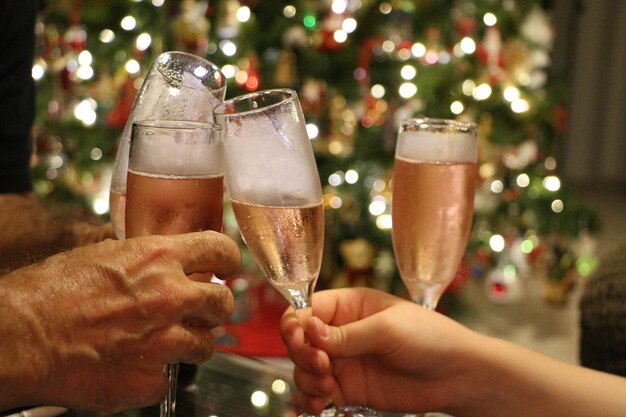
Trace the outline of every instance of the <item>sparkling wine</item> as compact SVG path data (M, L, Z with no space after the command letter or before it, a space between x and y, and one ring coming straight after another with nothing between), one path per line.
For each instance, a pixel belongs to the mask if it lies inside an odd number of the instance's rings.
M278 289L293 288L315 283L319 273L322 257L324 227L323 206L321 202L307 205L289 206L268 206L251 204L231 199L234 213L243 238L267 277Z
M393 243L398 265L406 286L412 294L421 285L442 284L446 285L454 276L465 250L472 223L476 169L476 162L416 162L396 157L394 170L392 211L393 225Z
M111 189L109 197L109 204L110 216L114 231L119 240L123 240L125 237L125 216L126 196L126 192L118 192L112 189Z
M128 177L125 226L127 237L150 235L167 235L207 230L222 231L223 204L223 175L187 177L173 176L159 176L129 170Z

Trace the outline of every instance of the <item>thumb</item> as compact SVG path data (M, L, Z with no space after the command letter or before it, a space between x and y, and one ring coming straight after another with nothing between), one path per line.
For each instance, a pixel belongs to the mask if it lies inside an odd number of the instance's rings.
M382 338L377 335L384 334L376 328L376 321L371 319L371 317L339 326L332 326L325 323L319 318L314 316L308 320L306 328L306 335L310 344L326 352L331 357L348 357L374 353L378 352Z

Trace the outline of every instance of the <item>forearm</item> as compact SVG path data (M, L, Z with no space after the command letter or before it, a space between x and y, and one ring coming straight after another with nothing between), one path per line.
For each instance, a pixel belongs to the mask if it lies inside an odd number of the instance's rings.
M32 194L0 194L0 228L3 232L0 236L0 271L9 271L36 262L56 253L113 236L109 226L92 226L84 222L54 218L48 212Z
M606 374L556 360L517 345L503 341L485 337L480 345L477 359L468 366L471 370L466 374L464 404L459 404L455 416L479 416L534 417L540 415L555 417L586 417L592 415L602 415L603 417L622 416L626 407L626 379L614 375Z
M40 318L36 317L34 312L27 300L37 298L36 294L26 294L21 285L23 279L18 271L13 274L0 277L0 350L0 410L29 405L36 400L35 395L37 388L45 378L48 371L45 349L45 341L40 325Z

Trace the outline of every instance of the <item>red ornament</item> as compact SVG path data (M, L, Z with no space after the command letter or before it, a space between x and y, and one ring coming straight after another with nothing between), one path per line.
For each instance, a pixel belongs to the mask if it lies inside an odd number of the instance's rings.
M122 87L122 92L120 98L114 107L107 116L107 123L111 128L123 129L132 110L135 98L137 92L134 86L134 79L128 78Z
M472 17L466 16L459 19L456 23L455 27L458 35L464 37L469 35L475 32L476 26L476 19Z
M496 300L500 300L504 299L507 293L508 289L506 285L504 283L500 282L495 282L493 283L492 283L489 289L489 294L492 299Z

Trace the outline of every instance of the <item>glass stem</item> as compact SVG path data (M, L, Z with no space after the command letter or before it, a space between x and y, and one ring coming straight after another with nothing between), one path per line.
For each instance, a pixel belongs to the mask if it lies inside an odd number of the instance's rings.
M175 417L176 395L176 386L178 370L178 363L172 364L165 364L165 374L168 380L168 391L165 397L161 402L160 409L160 417Z
M416 288L411 288L410 291L411 297L414 302L430 310L435 310L442 294L446 287L446 284L433 284L435 285L424 286Z

